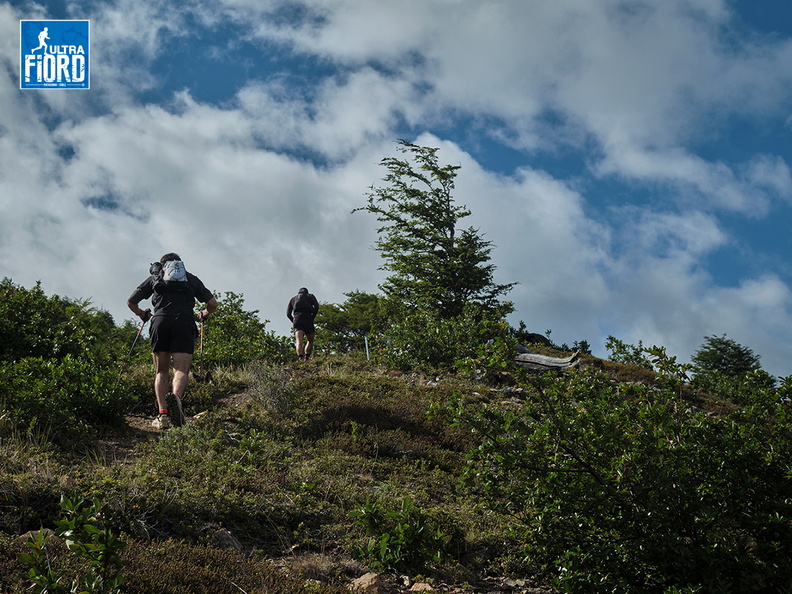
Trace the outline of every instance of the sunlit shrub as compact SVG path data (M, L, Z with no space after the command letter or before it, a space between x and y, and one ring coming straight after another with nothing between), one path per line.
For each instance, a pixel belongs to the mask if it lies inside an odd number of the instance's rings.
M383 331L379 346L379 354L390 366L400 369L442 369L455 370L459 362L469 371L505 368L513 355L514 340L509 336L508 326L497 313L471 303L466 305L460 315L449 318L440 317L436 311L425 309L405 310L394 314L387 329Z
M60 360L49 360L41 358L27 358L15 363L0 363L0 409L7 411L17 426L49 428L54 435L65 434L93 425L118 423L135 401L123 390L117 388L118 371L105 368L98 368L90 363L67 356Z
M789 407L764 403L718 417L690 407L671 384L666 388L614 385L605 374L585 371L561 377L534 377L524 401L501 406L467 407L461 401L457 420L482 435L482 444L471 453L466 480L485 494L493 510L514 515L514 531L524 540L522 554L527 565L552 577L560 587L569 592L642 591L672 587L702 586L705 591L746 591L760 583L765 589L787 586L792 578L792 565L781 544L792 539L788 503L792 490L787 471L792 441Z

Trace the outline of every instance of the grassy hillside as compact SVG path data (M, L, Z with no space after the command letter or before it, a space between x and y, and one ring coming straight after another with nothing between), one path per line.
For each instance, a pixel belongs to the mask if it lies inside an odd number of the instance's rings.
M215 370L213 383L195 384L185 403L189 424L161 433L150 428L146 409L120 427L98 427L98 437L70 447L53 445L45 432L27 434L7 428L2 434L2 516L0 522L4 543L0 572L0 590L22 591L21 568L14 555L27 549L15 537L40 527L50 527L63 513L59 506L61 494L102 501L104 520L124 541L126 592L338 592L367 569L411 572L450 582L476 582L484 570L501 572L510 550L507 518L483 513L481 497L459 484L466 453L476 443L472 433L426 414L432 405L445 402L455 391L488 393L489 389L453 380L392 373L359 360L330 358L283 368L257 364L233 371ZM62 545L51 552L53 565L75 571L76 561ZM130 370L144 382L147 368Z
M767 439L790 437L784 409L767 403L763 411L683 390L637 368L586 358L583 369L558 377L502 373L489 382L390 371L375 364L349 357L321 358L289 367L255 362L243 368L214 370L212 382L194 384L185 403L188 425L162 432L151 429L146 405L119 425L94 427L95 435L56 445L42 429L26 432L1 422L0 591L23 592L25 567L16 556L30 548L18 536L41 527L52 528L65 514L59 503L62 495L102 504L101 523L127 543L122 552L125 593L345 592L351 580L372 569L389 577L389 592L405 591L414 580L431 582L438 591L493 592L495 575L501 592L525 592L543 585L569 591L727 591L731 587L771 591L792 574L781 549L789 533L789 492L788 440L768 450ZM48 562L68 576L86 573L84 562L57 540L49 545ZM149 369L142 365L129 370L129 385L148 383Z

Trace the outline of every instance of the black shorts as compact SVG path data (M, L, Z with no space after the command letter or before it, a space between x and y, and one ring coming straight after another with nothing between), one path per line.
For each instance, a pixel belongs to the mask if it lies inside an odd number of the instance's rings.
M309 316L296 316L293 321L293 327L295 331L303 331L307 334L315 334L315 328L313 318Z
M152 319L150 330L151 346L152 352L162 352L193 353L197 334L197 327L192 315L169 316L165 315L155 315Z

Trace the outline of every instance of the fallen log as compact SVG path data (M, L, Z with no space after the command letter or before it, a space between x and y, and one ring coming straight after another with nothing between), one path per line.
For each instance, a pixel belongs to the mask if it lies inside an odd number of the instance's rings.
M559 358L536 354L521 345L518 345L518 353L514 359L517 364L527 370L535 372L558 371L565 371L571 368L577 367L579 363L579 353L575 353L569 357Z

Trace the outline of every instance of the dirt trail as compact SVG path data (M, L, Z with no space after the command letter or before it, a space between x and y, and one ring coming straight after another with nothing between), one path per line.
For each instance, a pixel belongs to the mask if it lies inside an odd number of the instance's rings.
M98 449L108 465L120 465L133 463L137 458L137 447L142 443L159 437L171 429L162 430L152 426L153 416L139 415L127 415L123 426L113 429L98 440ZM236 409L241 408L253 398L249 392L243 392L222 397L216 403L216 407ZM186 421L188 425L197 421L203 413L199 412L195 415L186 415Z

